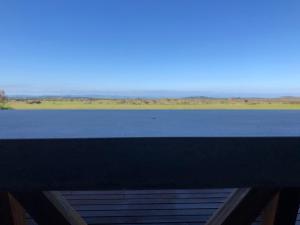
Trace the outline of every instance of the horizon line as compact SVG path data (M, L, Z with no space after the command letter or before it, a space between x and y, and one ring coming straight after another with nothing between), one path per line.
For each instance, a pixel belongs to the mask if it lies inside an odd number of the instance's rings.
M150 98L157 99L169 98L171 99L192 98L214 99L247 99L245 98L252 99L270 99L291 98L300 98L300 95L289 95L267 96L257 96L253 95L249 96L241 96L237 95L225 96L227 95L221 96L201 95L197 95L175 96L146 96L138 95L134 96L120 95L106 95L96 94L92 95L86 94L62 94L64 95L58 94L40 94L36 95L28 94L17 94L13 95L7 95L8 98L12 99L17 98L15 99L21 98L19 99L26 98L64 98L68 99L77 98L81 98L108 99L125 99L123 98L132 99L140 98L145 99L152 99Z

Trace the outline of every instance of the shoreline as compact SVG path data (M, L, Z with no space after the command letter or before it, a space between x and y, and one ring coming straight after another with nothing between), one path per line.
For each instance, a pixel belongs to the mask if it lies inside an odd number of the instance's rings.
M19 110L81 110L79 109L86 110L300 110L300 98L286 99L231 99L216 99L193 98L189 99L10 99L4 107Z

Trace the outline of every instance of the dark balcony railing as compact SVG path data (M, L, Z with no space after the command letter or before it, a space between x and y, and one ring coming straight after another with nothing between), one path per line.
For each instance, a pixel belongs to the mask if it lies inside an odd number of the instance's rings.
M133 189L158 189L183 188L187 189L206 188L251 187L275 187L300 186L300 138L296 137L258 137L242 137L216 138L120 138L86 139L70 139L0 140L0 190L19 190L26 191L49 190Z

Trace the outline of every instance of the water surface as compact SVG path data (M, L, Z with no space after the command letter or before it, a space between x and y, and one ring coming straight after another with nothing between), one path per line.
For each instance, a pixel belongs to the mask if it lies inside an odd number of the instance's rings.
M205 110L40 110L31 111L13 110L0 111L0 139L23 138L81 138L124 137L181 137L236 136L300 136L300 111L294 110Z

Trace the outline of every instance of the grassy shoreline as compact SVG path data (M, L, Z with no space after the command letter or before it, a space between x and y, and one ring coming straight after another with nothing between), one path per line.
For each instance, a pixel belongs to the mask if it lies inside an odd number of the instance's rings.
M24 110L63 109L101 109L106 110L110 109L119 110L125 109L156 110L177 110L181 109L190 110L196 109L201 110L217 109L249 110L300 110L300 99L257 99L196 99L190 98L192 99L10 99L6 105L6 108Z

